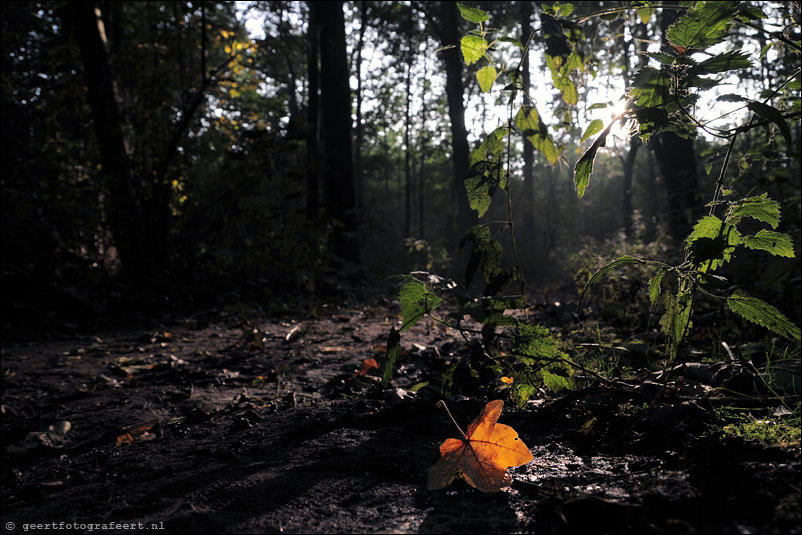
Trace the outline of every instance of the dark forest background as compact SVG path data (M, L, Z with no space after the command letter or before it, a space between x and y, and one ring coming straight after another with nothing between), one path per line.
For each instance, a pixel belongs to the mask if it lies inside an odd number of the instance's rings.
M469 154L485 131L505 122L503 91L483 94L475 76L477 65L465 66L457 43L470 28L453 2L55 2L2 2L2 293L5 299L3 330L60 321L76 326L136 310L151 312L201 309L239 302L267 308L281 303L299 307L314 297L333 298L382 285L388 276L420 269L460 278L459 239L476 220L463 189ZM578 200L573 183L573 165L591 141L581 139L594 111L621 100L635 72L654 60L644 52L670 48L662 35L677 13L648 6L642 17L625 2L580 2L569 17L581 22L582 66L570 74L576 90L575 103L555 87L544 60L543 5L539 2L468 2L490 14L493 27L523 43L535 29L523 83L540 108L562 155L554 166L518 136L511 140L513 217L522 269L531 293L546 288L575 292L598 266L624 253L681 262L682 241L707 208L727 145L706 134L687 139L666 131L648 142L622 135L598 153L588 194ZM795 158L773 125L744 131L733 148L730 171L741 195L767 193L782 205L781 231L789 234L800 251L799 78L786 88L797 96L789 123ZM799 67L799 53L771 42L770 33L788 30L798 43L798 2L755 2L767 18L733 28L726 45L752 53L751 69L741 69L722 91L754 95L773 90ZM747 253L727 275L778 306L793 322L800 322L798 260ZM506 206L492 207L483 220L507 219ZM743 124L745 115L734 113L728 126ZM583 17L608 9L607 16Z

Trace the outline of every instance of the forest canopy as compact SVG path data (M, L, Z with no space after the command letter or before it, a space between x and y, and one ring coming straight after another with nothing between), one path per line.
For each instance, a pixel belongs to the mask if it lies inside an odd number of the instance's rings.
M702 218L731 201L728 224L750 239L721 245L722 266L739 244L743 261L726 276L747 279L763 272L761 296L799 295L800 200L799 170L799 2L536 2L80 2L2 2L3 230L2 281L20 320L48 300L91 315L94 301L116 295L149 295L194 306L283 295L325 294L374 285L392 275L419 270L439 273L467 283L464 270L482 249L481 269L501 289L553 284L579 289L598 267L625 254L679 265L688 256L686 237L695 232L694 259L715 261L718 230L698 227ZM757 217L737 202L765 194L782 215ZM800 311L786 302L782 313L798 322ZM785 253L758 255L778 244Z

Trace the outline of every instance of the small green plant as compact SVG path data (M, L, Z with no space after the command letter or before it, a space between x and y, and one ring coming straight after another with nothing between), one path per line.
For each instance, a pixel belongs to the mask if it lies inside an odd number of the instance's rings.
M626 111L607 126L576 164L574 178L577 194L581 199L588 185L595 157L615 122L624 119L634 120L643 141L660 132L671 131L686 137L694 136L699 128L729 141L707 216L699 220L685 241L684 261L676 265L624 255L602 267L591 276L582 290L582 295L608 272L625 265L645 265L655 269L647 284L649 297L653 305L661 303L665 310L659 323L668 340L668 354L674 360L690 327L695 300L699 294L715 299L724 299L731 311L788 339L800 341L800 329L775 307L739 289L726 293L719 289L726 280L715 272L744 249L760 250L776 256L794 258L793 242L788 234L776 232L781 217L780 205L766 194L737 197L733 186L727 186L727 167L738 135L758 126L776 125L792 153L796 152L784 113L768 103L787 87L799 87L800 68L759 101L736 95L724 95L724 100L742 102L754 114L746 124L727 130L712 130L689 112L702 93L718 85L722 79L713 76L719 73L745 68L751 65L748 55L739 51L715 53L709 49L725 40L733 25L764 17L758 8L743 6L737 2L699 2L667 29L666 36L673 47L673 53L648 54L660 63L660 68L645 67L637 73L631 85ZM753 234L744 232L739 226L747 217L769 226ZM800 46L772 33L775 37L798 52ZM708 56L704 61L696 61L691 54L702 51ZM799 108L798 93L791 107Z
M516 250L512 210L510 163L512 134L519 131L552 165L558 161L561 151L554 143L533 102L522 89L521 68L532 38L524 45L519 40L503 37L493 37L497 32L484 26L489 17L483 10L457 3L462 17L477 26L460 40L460 48L466 64L485 63L475 74L483 92L489 92L500 76L505 80L504 90L509 92L509 112L505 123L488 134L469 155L470 170L464 182L469 204L480 220L487 212L497 191L506 192L508 220L478 224L467 230L460 243L460 248L471 246L471 253L466 266L463 284L426 272L415 272L404 276L399 297L403 317L401 333L425 317L459 331L463 336L476 335L478 343L471 345L468 354L454 362L443 376L443 390L456 392L485 391L497 384L509 389L513 400L521 407L543 387L553 391L573 387L573 369L547 329L517 318L507 312L526 309L525 288ZM386 386L392 377L400 354L400 333L393 328L388 337L388 356L384 369L383 381ZM507 43L521 52L518 65L510 68L495 58L496 48ZM509 232L514 266L503 266L503 252L499 237ZM478 274L485 281L481 297L470 295L469 288ZM435 313L447 300L456 303L456 310L442 318ZM519 281L520 294L504 296L503 291L514 281ZM555 62L555 75L567 89L570 82L567 72L561 74ZM479 324L481 328L470 328L463 325L466 316Z

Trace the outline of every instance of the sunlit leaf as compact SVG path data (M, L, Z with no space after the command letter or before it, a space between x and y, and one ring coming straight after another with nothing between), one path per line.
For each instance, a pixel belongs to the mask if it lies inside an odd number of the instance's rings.
M730 261L736 246L740 244L740 233L735 226L725 222L715 216L706 216L698 221L690 235L686 238L686 242L691 260L700 267L702 272L712 272L725 263Z
M476 77L483 92L489 92L497 76L497 72L494 66L485 66L476 73Z
M795 340L800 340L800 328L793 323L783 314L777 309L771 305L757 298L736 291L727 300L728 305L731 310L747 320L767 328L776 333L787 338Z
M403 323L402 331L407 330L430 311L435 309L441 304L441 299L436 295L430 292L426 285L410 277L403 285L401 289L399 299L402 311Z
M640 20L643 24L647 24L651 18L651 17L654 12L654 8L642 7L637 10L637 14Z
M545 124L542 120L537 110L534 106L522 106L516 115L515 122L516 127L530 142L536 149L542 153L551 164L556 163L559 158L559 152L556 148Z
M635 104L642 107L657 107L662 105L672 99L668 89L671 87L671 77L667 72L650 67L645 67L636 74L630 89L630 94L636 99Z
M470 22L476 23L480 23L488 20L489 16L487 13L480 9L468 6L464 4L458 2L457 5L459 9L461 16L466 20Z
M728 221L736 222L743 217L750 217L769 224L775 230L779 224L780 218L780 208L779 203L767 197L767 192L762 195L744 198L733 204L727 217Z
M457 439L449 438L440 445L440 459L428 469L428 489L439 489L447 486L459 475L470 485L483 492L496 492L511 485L512 479L506 468L522 465L533 460L532 454L512 427L497 423L503 406L503 400L496 400L488 403L479 415L469 426L463 438Z
M773 255L791 258L794 257L793 241L789 235L763 229L753 236L749 235L742 237L742 242L744 246L751 249L767 251Z
M582 198L589 183L589 180L592 173L594 161L599 148L605 146L607 137L614 122L611 122L576 163L574 171L574 183L578 198Z
M650 301L653 305L656 304L662 291L661 284L664 276L668 269L664 267L660 267L656 272L650 279L648 282L648 290Z
M583 142L600 131L604 128L604 124L602 120L594 119L590 124L585 131L582 136L580 143Z
M470 65L476 62L483 57L488 47L488 45L484 38L473 35L466 35L461 40L461 50L466 64Z
M664 297L665 312L660 320L661 329L669 338L669 349L672 360L676 358L679 345L683 339L687 330L690 325L690 316L692 309L692 298L689 292L681 292L676 296L671 293L666 293Z
M694 72L701 74L709 74L723 72L730 70L750 68L753 67L749 58L749 54L737 51L729 51L709 58L699 63Z
M723 41L726 36L729 25L733 22L734 15L738 8L739 2L733 1L697 2L698 8L690 12L673 23L666 32L666 38L675 46L690 48L705 48Z

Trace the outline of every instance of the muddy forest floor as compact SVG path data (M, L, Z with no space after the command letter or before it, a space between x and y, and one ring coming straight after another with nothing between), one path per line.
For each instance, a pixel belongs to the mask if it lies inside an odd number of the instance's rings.
M535 461L513 470L514 484L509 490L485 495L459 480L443 491L426 490L426 468L437 460L439 443L457 433L436 401L445 398L458 423L467 426L489 399L506 398L503 390L490 396L440 396L439 376L466 345L459 335L430 322L421 322L403 335L401 365L392 387L381 389L377 368L360 375L361 364L372 357L381 364L388 330L401 323L396 304L378 301L371 305L320 307L302 316L214 311L168 320L146 328L4 342L2 350L2 532L19 532L35 523L99 524L126 523L185 533L520 532L568 534L591 533L800 533L800 442L770 446L755 440L723 435L715 417L717 391L700 379L673 379L655 404L656 381L642 380L628 390L587 377L576 389L533 401L522 411L508 401L499 421L514 427L533 453ZM533 309L545 325L571 321L571 316L544 298ZM413 392L409 388L426 381L430 384Z

